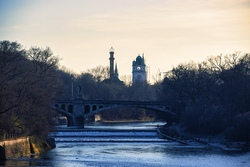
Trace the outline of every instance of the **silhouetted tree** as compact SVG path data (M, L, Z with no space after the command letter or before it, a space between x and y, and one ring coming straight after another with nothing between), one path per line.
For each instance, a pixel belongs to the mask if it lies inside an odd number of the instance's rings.
M180 115L182 123L185 123L187 130L194 133L216 134L224 131L227 127L232 126L233 121L237 115L246 113L250 110L249 106L250 102L250 84L249 72L250 56L247 54L243 55L239 53L230 55L211 57L199 64L192 63L180 65L168 72L165 79L159 87L159 98L170 102L175 105L184 106Z
M232 126L228 127L228 129L226 131L226 137L231 140L238 141L242 141L247 143L245 144L249 144L250 140L250 112L245 112L247 113L237 115L234 119L233 122Z
M0 118L1 122L0 126L1 132L12 133L20 133L23 135L37 135L45 138L53 126L52 124L53 112L51 107L57 96L60 89L60 83L56 74L58 58L54 56L49 48L44 49L36 47L26 50L22 49L21 45L15 42L3 41L0 44L0 57L1 61L0 68L1 72L0 77L0 85L3 87L0 91L0 110L1 116Z
M104 67L100 65L96 67L91 69L87 70L87 74L88 73L92 75L95 82L100 82L104 80L109 78L109 68L108 66Z

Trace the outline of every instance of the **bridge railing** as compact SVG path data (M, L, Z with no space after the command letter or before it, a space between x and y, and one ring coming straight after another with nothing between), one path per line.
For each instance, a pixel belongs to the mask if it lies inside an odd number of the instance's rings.
M131 105L129 104L133 105L136 104L140 105L138 104L145 105L170 105L165 103L166 102L152 101L123 101L107 100L84 100L83 102L86 104L118 104Z

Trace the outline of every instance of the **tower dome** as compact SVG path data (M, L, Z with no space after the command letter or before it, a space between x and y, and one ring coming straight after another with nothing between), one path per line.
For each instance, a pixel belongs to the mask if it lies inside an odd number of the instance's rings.
M112 46L109 51L109 52L113 52L114 54L114 50Z

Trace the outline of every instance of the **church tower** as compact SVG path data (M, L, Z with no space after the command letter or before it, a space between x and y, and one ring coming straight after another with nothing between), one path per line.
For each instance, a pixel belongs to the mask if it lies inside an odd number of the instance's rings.
M142 58L139 54L134 62L133 60L132 67L132 80L133 84L138 83L145 83L146 85L147 81L147 77L146 66L144 60L144 55L142 55Z

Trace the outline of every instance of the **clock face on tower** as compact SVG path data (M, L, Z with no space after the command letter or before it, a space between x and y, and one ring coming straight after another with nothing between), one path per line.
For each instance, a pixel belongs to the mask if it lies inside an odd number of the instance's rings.
M141 66L140 68L138 65L137 70L141 70Z

